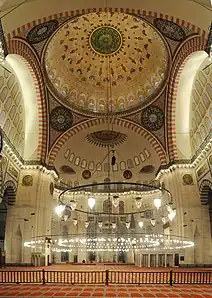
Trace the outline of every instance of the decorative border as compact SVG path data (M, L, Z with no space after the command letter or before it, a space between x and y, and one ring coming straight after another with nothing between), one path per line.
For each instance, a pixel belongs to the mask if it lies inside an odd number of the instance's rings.
M200 186L200 199L201 205L207 205L208 203L208 190L211 189L212 191L212 182L209 180L203 180Z
M157 12L145 10L130 8L88 8L86 9L79 9L58 13L54 14L47 17L41 18L40 18L29 23L25 24L20 27L17 28L10 33L7 34L7 41L10 45L10 43L13 37L17 36L19 34L23 31L31 29L37 25L47 21L64 17L71 17L86 13L107 11L114 12L129 13L136 14L142 16L150 16L167 20L174 22L179 25L181 25L189 29L191 29L197 33L204 36L204 38L206 34L205 30L204 30L199 27L195 26L195 25L180 19L173 16L169 16L165 14L162 14Z
M19 55L21 60L25 63L28 69L32 76L34 83L36 92L36 96L38 107L38 116L39 136L37 152L37 158L42 161L46 161L45 160L47 149L48 132L47 109L47 103L45 93L45 88L43 79L38 59L35 52L33 50L23 39L15 38L10 42L10 52Z
M200 50L204 50L205 40L203 36L195 36L186 41L180 48L176 54L171 71L170 78L167 101L167 133L168 149L169 157L171 161L178 159L178 153L176 139L176 102L180 77L182 73L186 63L189 59L192 53Z
M72 128L60 137L56 141L53 145L49 153L48 160L49 165L53 165L57 155L59 151L65 143L69 138L84 130L96 125L109 123L108 122L108 120L104 118L97 118L89 120L88 120L81 123ZM166 163L166 153L163 147L160 142L156 139L156 137L142 127L128 120L124 120L119 118L116 118L109 121L112 123L118 125L131 130L131 131L135 132L141 136L143 136L152 146L155 150L160 159L161 163Z

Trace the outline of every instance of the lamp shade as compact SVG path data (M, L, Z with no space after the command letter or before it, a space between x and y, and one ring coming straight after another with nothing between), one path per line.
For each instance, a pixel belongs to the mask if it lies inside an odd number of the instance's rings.
M164 225L166 222L166 218L164 217L162 217L161 220Z
M172 211L172 209L171 204L166 204L167 210L170 214Z
M142 205L142 199L139 197L138 196L135 200L137 209L140 209Z
M85 223L85 228L88 228L89 224L89 222L87 220Z
M73 219L73 224L76 226L78 222L78 220L77 219Z
M64 215L63 219L65 220L63 221L67 221L68 217L68 215Z
M101 221L97 223L99 224L98 225L100 229L102 228L103 224Z
M114 221L112 224L112 228L115 229L116 227L116 223Z
M151 219L150 221L153 227L156 225L156 220L155 219Z
M56 214L59 216L61 216L65 209L65 205L58 205L55 209Z
M157 198L158 199L154 199L154 204L157 209L159 209L161 206L161 199Z
M126 228L129 229L130 227L130 222L126 222Z
M112 203L115 208L118 207L119 203L119 197L117 196L113 196L112 201Z
M96 202L95 198L91 197L89 198L88 199L88 207L89 205L90 209L93 209L94 205L95 207L95 202Z
M76 208L77 204L77 202L73 200L72 201L71 199L69 206L70 204L70 206L73 212Z
M174 208L168 215L169 220L171 221L175 218L176 214L176 210Z
M139 221L138 223L140 228L144 227L143 226L143 221Z

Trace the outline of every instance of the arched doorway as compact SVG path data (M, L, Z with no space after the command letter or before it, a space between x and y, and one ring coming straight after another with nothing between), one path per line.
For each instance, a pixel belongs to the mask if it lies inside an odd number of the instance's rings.
M203 180L200 187L200 194L201 204L204 205L208 205L210 226L211 238L212 236L212 182L208 180Z

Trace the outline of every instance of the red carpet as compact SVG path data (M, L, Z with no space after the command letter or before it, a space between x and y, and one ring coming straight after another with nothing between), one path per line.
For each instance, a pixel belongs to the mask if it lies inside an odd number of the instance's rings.
M169 298L173 297L196 298L212 298L212 286L202 286L194 285L196 286L184 285L186 286L179 285L171 286L173 287L160 285L158 286L135 286L131 285L125 286L120 285L114 286L115 285L103 286L94 285L89 286L73 285L75 286L65 285L15 285L17 284L9 285L5 285L1 284L0 287L0 297L67 297L132 297L165 297Z

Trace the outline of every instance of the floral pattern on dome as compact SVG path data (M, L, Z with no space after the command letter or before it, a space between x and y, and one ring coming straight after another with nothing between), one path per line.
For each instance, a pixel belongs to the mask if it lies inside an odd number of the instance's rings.
M127 138L128 137L124 134L120 132L109 130L100 130L102 131L97 131L89 134L86 136L86 140L90 143L98 147L113 147L121 144L125 142Z
M50 120L51 127L57 131L65 131L71 127L73 122L73 118L72 114L68 109L61 107L56 107L51 111Z
M30 30L27 36L28 43L29 42L33 44L41 42L51 36L58 26L58 21L56 20L50 20L50 21L40 24L39 24Z
M150 24L145 20L133 15L122 13L117 13L101 12L85 14L68 21L60 27L45 46L43 57L43 63L46 79L48 86L55 95L59 101L69 106L74 110L83 114L89 114L102 115L108 113L125 114L144 107L153 102L161 93L164 89L166 85L170 62L170 53L167 45L161 34Z
M165 119L163 111L159 108L155 106L153 106L146 108L142 113L141 118L141 122L143 126L149 130L154 131L156 131L162 128L164 124L164 119Z

